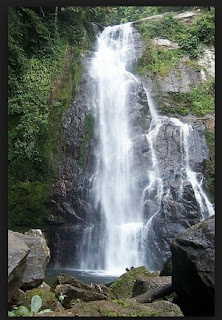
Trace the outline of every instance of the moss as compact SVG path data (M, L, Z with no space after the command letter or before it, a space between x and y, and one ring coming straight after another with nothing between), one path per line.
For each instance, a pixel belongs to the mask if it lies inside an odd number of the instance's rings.
M107 313L107 316L110 317L115 317L119 316L117 312L116 312L111 311Z
M50 309L50 308L53 303L54 302L58 300L55 297L55 293L54 293L50 291L49 292L39 288L35 288L31 290L27 290L26 293L25 291L26 297L23 303L26 306L31 304L31 300L34 295L39 295L42 299L42 305L41 309Z
M118 298L118 300L125 297L131 297L133 289L134 283L139 276L152 276L152 273L147 270L144 266L140 267L134 268L133 269L127 272L122 275L110 286L111 296L114 299Z
M111 302L121 305L127 307L130 305L123 300L115 299L114 299L112 300L111 301Z
M88 146L89 142L92 138L94 134L94 116L91 114L87 114L84 120L84 134L83 136L81 146L80 144L78 163L81 168L82 166L83 168L84 164L88 150Z
M13 230L14 228L18 231L26 231L31 228L35 228L37 226L40 228L44 229L47 221L47 218L50 212L47 206L49 194L50 187L47 183L39 182L32 182L26 181L24 182L18 182L12 185L10 189L8 201L9 203L8 207L9 211L9 228Z

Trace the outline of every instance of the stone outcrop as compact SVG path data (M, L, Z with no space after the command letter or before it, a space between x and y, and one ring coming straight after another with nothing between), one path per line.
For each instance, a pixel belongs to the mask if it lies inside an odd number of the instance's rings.
M13 269L16 274L17 278L19 272L19 278L21 278L18 283L19 287L23 290L31 289L39 286L44 280L45 275L44 274L45 270L50 258L50 251L48 247L45 239L40 229L32 229L27 232L23 234L16 232L9 231L9 283L13 273ZM22 265L22 271L17 271L15 264ZM9 286L9 291L10 293L10 284ZM9 293L9 298L11 296ZM22 259L19 258L22 257Z
M9 230L8 233L8 301L12 300L11 299L16 293L20 287L22 283L22 280L24 272L26 268L27 262L27 257L30 250L30 249L23 240L20 239L15 232Z
M103 300L107 300L109 295L108 294L108 289L107 287L105 292L103 286L98 285L92 286L88 285L85 283L71 276L63 274L59 275L61 276L58 276L56 281L53 285L51 290L53 290L58 298L61 294L65 296L64 300L62 301L62 305L66 308L68 308L72 306L72 304L79 300L88 302L89 301Z
M133 296L133 292L135 293L136 289L134 287L135 284L137 279L147 277L145 278L154 277L156 276L154 275L143 266L140 267L137 267L130 270L123 274L115 281L110 285L111 297L119 299L131 297ZM150 283L152 283L152 280L150 280ZM155 282L154 280L153 283Z
M186 230L175 237L173 241L171 249L172 251L172 264L173 268L172 275L172 284L179 298L178 303L185 315L199 316L204 315L214 315L214 302L215 280L215 219L214 215L210 217Z

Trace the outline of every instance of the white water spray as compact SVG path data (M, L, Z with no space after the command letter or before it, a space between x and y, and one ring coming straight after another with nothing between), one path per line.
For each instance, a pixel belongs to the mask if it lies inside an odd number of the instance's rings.
M142 263L139 252L139 238L142 225L142 215L137 211L138 206L136 198L136 187L132 168L133 160L129 129L128 102L128 87L133 78L126 69L126 65L129 61L129 54L133 54L131 25L129 24L119 26L107 27L100 36L98 40L98 49L92 62L91 71L91 75L94 79L97 85L97 89L93 98L94 104L94 111L96 118L99 135L99 142L96 172L94 178L95 207L99 207L105 220L104 249L103 266L110 274L120 274L124 272L126 267L134 266L138 266ZM87 261L85 265L90 265ZM98 267L102 268L102 264Z

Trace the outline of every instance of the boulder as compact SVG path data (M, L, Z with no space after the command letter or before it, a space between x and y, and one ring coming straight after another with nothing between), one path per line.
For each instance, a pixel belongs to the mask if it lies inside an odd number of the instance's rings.
M66 274L62 274L62 272L57 278L53 285L52 286L51 290L54 292L58 284L59 285L64 284L68 284L74 287L80 288L82 289L91 290L92 288L92 287L81 281L72 276Z
M130 270L120 276L114 283L110 285L111 297L119 299L121 298L132 297L133 293L134 284L137 278L142 277L148 277L153 276L151 272L147 270L145 266L140 266L142 267L137 267Z
M49 292L51 288L47 283L43 282L42 283L38 288L46 291Z
M172 282L174 289L178 296L178 303L185 315L202 316L214 315L214 303L215 281L215 216L213 215L179 234L174 239L171 247L172 255Z
M43 281L45 277L44 273L48 262L50 258L50 251L48 247L45 239L40 229L32 229L27 232L23 234L16 232L14 234L19 240L24 242L29 249L29 253L27 258L27 262L22 279L21 289L25 291L29 289L35 288L39 286Z
M10 301L13 296L21 286L22 282L23 275L26 268L27 258L30 248L26 245L24 241L17 236L17 233L14 232L9 230L8 233L8 301Z
M89 288L87 289L80 288L67 284L61 284L56 286L55 293L58 298L61 294L65 296L64 300L62 301L62 305L66 308L70 308L70 301L74 299L77 299L88 302L89 301L104 300L108 299L107 298L104 294L97 292L94 288L89 286Z

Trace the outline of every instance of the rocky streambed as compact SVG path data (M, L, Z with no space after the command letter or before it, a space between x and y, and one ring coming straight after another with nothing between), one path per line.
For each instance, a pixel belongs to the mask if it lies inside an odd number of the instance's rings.
M50 253L41 230L31 230L23 235L9 230L8 300L8 307L10 311L15 306L23 306L30 307L32 297L36 295L40 296L42 300L41 310L50 309L51 311L36 315L45 317L58 316L154 316L159 317L193 315L214 315L214 290L215 286L214 271L214 234L214 215L187 229L175 237L171 245L172 257L166 262L162 271L149 272L145 266L132 268L123 274L111 284L93 283L87 284L67 274L60 274L51 287L44 282L44 272L50 257Z

